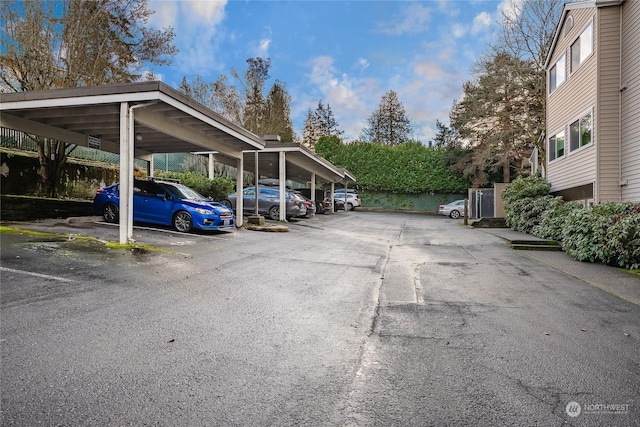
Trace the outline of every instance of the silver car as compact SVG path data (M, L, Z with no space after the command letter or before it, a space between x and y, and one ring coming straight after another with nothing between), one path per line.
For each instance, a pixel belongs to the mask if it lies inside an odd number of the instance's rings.
M448 204L439 206L438 213L440 215L448 216L454 219L461 217L464 213L464 208L465 200L457 200Z
M258 212L268 217L273 220L280 220L280 193L277 187L273 187L258 185L259 192L258 197ZM303 200L300 200L292 191L286 190L286 215L287 219L306 215L306 207ZM243 212L247 213L251 213L255 212L255 202L256 198L255 194L256 186L251 186L243 189ZM222 201L222 203L236 210L237 194L233 193L227 196L227 199Z

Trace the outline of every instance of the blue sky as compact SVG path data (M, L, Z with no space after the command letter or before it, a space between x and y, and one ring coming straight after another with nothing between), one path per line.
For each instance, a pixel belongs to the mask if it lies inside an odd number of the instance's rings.
M250 57L271 58L272 64L267 89L275 79L285 82L292 99L292 118L295 131L300 134L308 108L315 109L319 100L330 105L347 141L357 139L369 116L378 106L383 95L390 90L396 91L412 122L416 139L426 143L434 136L436 119L446 122L454 100L462 97L462 83L470 78L470 68L493 38L503 11L510 11L515 0L488 1L468 0L392 1L263 1L252 0L206 1L150 0L150 7L156 12L149 23L155 27L174 26L176 34L175 43L180 50L171 67L155 68L155 73L165 83L177 88L185 75L189 80L199 74L206 81L214 81L219 74L225 74L233 81L229 71L233 66L242 74L246 69L246 59Z

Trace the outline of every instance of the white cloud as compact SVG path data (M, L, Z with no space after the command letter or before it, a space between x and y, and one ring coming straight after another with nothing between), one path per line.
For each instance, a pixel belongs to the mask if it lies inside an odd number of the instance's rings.
M364 58L359 58L358 61L358 65L361 70L362 71L363 71L370 66L370 63Z
M156 12L150 17L150 26L163 27L173 26L176 35L174 42L179 51L174 60L174 67L178 74L190 76L197 74L205 76L210 73L214 75L224 67L216 53L216 49L220 42L221 37L225 37L219 30L221 24L224 19L227 0L201 1L164 1L152 0L149 5L151 10Z
M399 16L396 17L393 21L380 23L378 26L378 30L384 34L393 35L399 35L407 33L415 33L429 30L426 25L430 20L431 16L431 11L429 8L425 7L420 4L414 3L404 8Z
M452 33L455 38L461 38L466 35L467 32L466 27L460 24L454 24L451 29Z
M492 19L490 14L486 12L482 12L474 18L471 31L472 34L477 34L482 31L490 27L492 22Z
M498 6L499 20L501 21L514 22L517 18L521 11L525 0L503 0Z
M267 27L266 29L267 34L265 34L262 38L257 41L253 42L253 46L249 47L253 57L260 57L265 58L269 57L269 49L271 45L272 41L272 32L271 28Z
M333 58L328 56L319 56L312 59L308 65L311 71L307 74L309 86L301 90L297 89L294 97L295 101L293 115L305 116L308 109L314 111L320 99L324 105L329 104L340 127L345 133L345 140L356 140L365 124L366 118L372 113L368 110L373 104L378 105L381 95L378 82L370 78L355 78L346 73L342 72L335 67Z

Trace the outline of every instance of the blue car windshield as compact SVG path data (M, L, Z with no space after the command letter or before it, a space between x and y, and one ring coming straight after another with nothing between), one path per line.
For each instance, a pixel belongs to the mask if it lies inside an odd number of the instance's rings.
M201 200L206 200L206 198L194 190L188 187L182 185L170 184L163 184L168 190L181 199L192 200L196 201Z

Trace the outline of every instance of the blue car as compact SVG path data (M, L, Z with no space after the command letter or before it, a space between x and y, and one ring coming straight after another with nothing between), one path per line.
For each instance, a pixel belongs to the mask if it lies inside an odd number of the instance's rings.
M159 179L135 179L133 191L133 222L149 223L170 226L181 232L188 232L194 228L206 230L235 229L235 218L231 209L217 202L207 199L192 189L177 182ZM100 188L94 198L94 211L96 215L103 217L106 222L115 223L119 222L119 183L111 186Z

